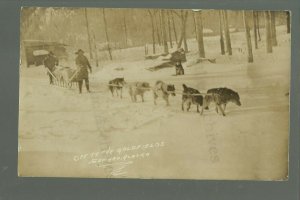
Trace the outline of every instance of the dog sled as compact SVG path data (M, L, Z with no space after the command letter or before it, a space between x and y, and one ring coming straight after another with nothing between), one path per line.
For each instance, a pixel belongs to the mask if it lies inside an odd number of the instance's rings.
M79 70L68 67L56 67L55 70L51 71L47 68L47 72L52 76L53 80L53 84L58 86L68 88L72 88L73 85L77 84L77 76L79 72Z

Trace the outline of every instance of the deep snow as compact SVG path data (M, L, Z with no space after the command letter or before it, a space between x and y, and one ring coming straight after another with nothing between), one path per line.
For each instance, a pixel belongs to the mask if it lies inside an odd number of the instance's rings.
M23 176L65 176L88 177L110 177L111 169L114 173L111 177L198 179L257 179L261 180L284 179L287 175L289 122L289 96L285 95L289 91L290 75L290 40L283 27L277 27L278 45L272 54L265 53L264 38L259 43L259 50L253 50L255 63L246 64L246 52L244 40L244 32L232 34L233 56L221 56L219 52L219 37L205 37L206 55L217 59L217 64L205 63L193 64L193 60L197 57L195 40L188 41L191 52L187 55L188 62L184 64L186 76L172 76L176 71L172 68L151 72L145 69L159 62L157 61L138 59L134 53L141 50L135 49L124 59L104 63L90 75L92 94L87 94L84 89L82 95L78 94L77 88L68 89L50 86L43 67L20 68L19 173ZM190 112L181 112L181 96L170 97L170 107L166 107L164 101L160 99L157 106L154 106L151 92L146 93L146 102L131 103L126 87L124 91L124 99L112 97L107 88L107 81L118 76L125 77L126 82L139 81L147 81L153 85L158 79L173 84L180 92L184 83L203 92L214 87L226 87L234 89L240 94L242 106L228 105L226 111L226 118L216 114L212 107L201 116L193 105ZM115 150L121 147L138 146L153 143L153 147L135 149L126 153L132 154L149 153L147 157L126 159L129 163L118 166L118 162L111 168L101 165L87 164L92 161L88 156L77 161L76 156L102 151L109 148ZM115 156L113 153L100 155L96 158ZM163 146L155 147L155 144L163 142ZM125 70L114 70L121 67ZM70 63L62 63L70 66Z

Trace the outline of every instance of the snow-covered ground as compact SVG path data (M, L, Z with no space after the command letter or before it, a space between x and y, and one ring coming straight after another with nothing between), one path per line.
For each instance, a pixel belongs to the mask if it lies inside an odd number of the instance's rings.
M145 69L154 65L157 61L143 59L142 55L134 53L142 49L132 49L132 53L127 55L127 60L121 59L111 62L101 63L101 67L95 68L90 77L92 93L78 94L77 88L68 89L50 86L43 67L20 68L20 72L19 171L20 175L29 176L121 177L136 178L217 179L258 179L262 180L283 179L287 177L289 121L289 96L285 95L289 91L290 75L290 36L285 33L284 27L277 27L278 45L272 54L266 54L263 30L259 50L253 50L255 63L247 63L244 33L235 33L231 35L234 56L220 56L219 37L205 37L206 56L216 58L216 64L206 62L195 64L191 63L197 56L197 45L195 40L189 40L190 52L187 56L188 62L184 64L185 76L171 76L176 72L172 67L153 72ZM202 92L214 87L226 87L231 88L240 94L242 107L229 104L226 109L226 117L216 114L214 108L206 112L201 116L193 105L190 112L181 112L181 96L170 97L171 106L167 107L161 98L156 107L153 103L152 92L146 93L145 102L132 103L125 87L123 99L111 96L106 85L109 80L116 77L124 77L127 82L138 81L146 81L153 85L158 79L174 84L177 90L181 92L183 83ZM104 158L112 160L103 161Z

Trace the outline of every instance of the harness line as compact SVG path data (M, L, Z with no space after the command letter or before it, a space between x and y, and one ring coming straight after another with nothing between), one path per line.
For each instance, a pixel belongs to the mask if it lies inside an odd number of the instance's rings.
M129 86L137 88L144 90L154 89L154 87L148 87L150 88L146 87L148 88L144 87L138 87L134 85L127 85L129 84L125 85L109 84L106 85L109 86L113 86L121 88L126 87L131 87ZM179 92L165 91L170 94L175 94L173 93L183 95L196 96L211 95L213 94L205 93L195 94L191 94L187 93Z

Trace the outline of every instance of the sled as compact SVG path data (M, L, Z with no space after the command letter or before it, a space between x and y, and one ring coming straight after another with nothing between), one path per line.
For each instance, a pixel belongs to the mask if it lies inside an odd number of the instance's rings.
M77 75L79 71L71 68L69 67L60 67L62 68L57 68L53 71L52 72L47 68L48 73L53 77L54 81L53 83L58 86L68 88L72 88L74 82L75 84L77 83L76 76Z

